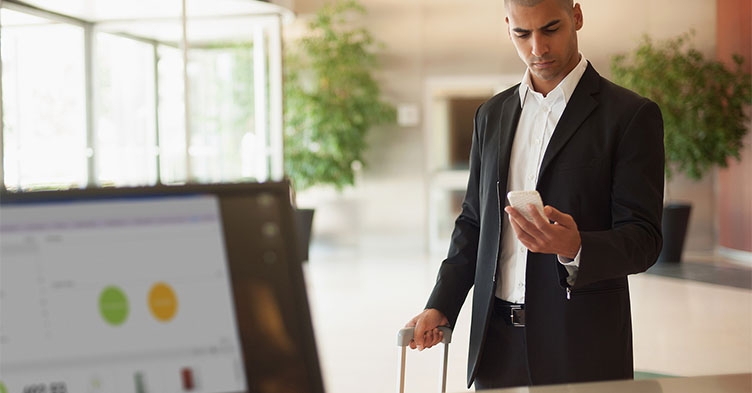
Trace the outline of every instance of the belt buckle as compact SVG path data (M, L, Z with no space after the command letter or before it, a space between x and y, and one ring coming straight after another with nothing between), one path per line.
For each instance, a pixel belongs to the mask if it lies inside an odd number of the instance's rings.
M512 323L512 326L517 327L525 327L525 317L524 310L521 305L510 305L510 319Z

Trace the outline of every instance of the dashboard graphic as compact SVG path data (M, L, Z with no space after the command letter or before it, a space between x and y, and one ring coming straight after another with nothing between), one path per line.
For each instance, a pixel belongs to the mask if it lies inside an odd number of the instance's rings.
M0 223L0 371L0 393L57 393L80 392L87 393L238 392L247 389L233 303L218 201L211 195L160 197L100 201L40 203L4 206Z

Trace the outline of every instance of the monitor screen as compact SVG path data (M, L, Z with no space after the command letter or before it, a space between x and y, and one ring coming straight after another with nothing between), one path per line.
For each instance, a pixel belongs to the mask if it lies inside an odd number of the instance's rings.
M319 367L286 182L259 184L208 185L15 193L2 193L0 204L0 393L134 392L195 392L216 393L253 392L323 392Z

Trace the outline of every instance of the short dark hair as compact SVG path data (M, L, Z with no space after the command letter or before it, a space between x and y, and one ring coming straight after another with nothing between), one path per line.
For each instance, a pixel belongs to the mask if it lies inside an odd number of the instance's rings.
M514 3L520 5L530 7L535 6L544 1L545 0L504 0L505 7L508 7L510 3ZM563 7L569 11L574 7L574 0L557 0L561 5Z

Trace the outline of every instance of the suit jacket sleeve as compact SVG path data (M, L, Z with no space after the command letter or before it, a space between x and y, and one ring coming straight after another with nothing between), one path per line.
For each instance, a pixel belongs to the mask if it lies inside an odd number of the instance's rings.
M450 325L454 326L462 306L474 282L476 267L480 230L480 198L479 194L480 180L480 166L482 151L479 127L481 121L476 112L470 156L470 167L468 183L460 214L455 221L447 257L443 262L439 270L437 280L425 308L435 308L445 314L449 320Z
M626 117L624 130L614 147L611 165L612 182L611 191L611 229L600 231L581 231L582 251L577 278L573 288L579 288L596 282L624 276L645 271L655 262L662 247L661 221L663 198L664 172L663 125L659 107L653 102L643 98L631 117Z

